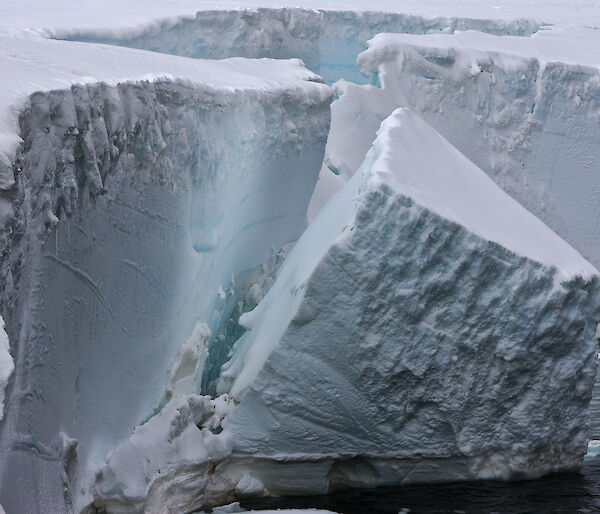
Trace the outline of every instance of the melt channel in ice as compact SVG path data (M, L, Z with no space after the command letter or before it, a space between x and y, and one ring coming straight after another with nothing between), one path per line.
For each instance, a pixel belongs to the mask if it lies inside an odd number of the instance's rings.
M272 494L324 492L333 488L458 479L533 477L552 471L578 468L586 451L588 406L596 372L597 270L544 224L495 185L491 179L409 109L397 109L383 123L365 161L348 183L329 201L296 244L262 303L239 321L249 330L235 345L232 359L224 366L219 389L240 402L224 425L233 438L232 467L245 469Z

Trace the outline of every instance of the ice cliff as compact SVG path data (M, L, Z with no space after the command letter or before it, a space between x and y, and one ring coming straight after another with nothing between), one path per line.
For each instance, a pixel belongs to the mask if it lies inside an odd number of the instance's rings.
M381 88L341 83L337 85L342 98L332 107L332 130L325 163L343 178L349 177L359 166L381 122L398 106L407 106L414 110L491 177L507 192L577 249L597 267L600 263L600 236L597 210L600 181L596 163L600 157L598 129L600 65L594 45L589 44L591 29L574 29L565 32L541 31L530 37L501 37L470 31L449 35L430 35L380 34L369 42L369 48L358 57L358 66L363 72L377 77ZM343 180L332 176L325 165L322 175L323 179L311 206L312 217Z
M169 20L147 27L115 35L114 31L101 29L80 31L60 29L53 31L54 37L80 41L107 43L197 58L220 59L235 56L254 58L266 57L277 58L300 58L311 69L330 82L343 78L358 83L366 83L370 77L361 74L356 65L356 56L365 49L367 40L381 32L395 32L420 34L474 30L500 35L529 36L541 28L544 24L527 19L507 20L479 19L464 17L423 16L384 11L359 12L351 10L306 9L287 7L283 8L270 8L200 11L193 17L183 17L177 20Z
M225 425L233 440L233 459L273 494L324 492L333 488L457 479L534 477L546 472L576 468L587 447L587 409L596 372L596 329L599 287L597 270L541 222L498 188L487 176L412 112L401 108L385 120L360 170L323 209L294 247L263 302L240 321L249 330L236 345L231 361L224 367L221 389L240 401Z
M216 352L204 363L210 329L217 335L221 320L252 284L263 281L280 248L299 237L305 226L305 213L322 158L329 122L330 89L297 61L202 61L114 47L47 41L28 36L21 43L22 55L7 64L10 76L3 85L2 113L16 106L18 126L5 151L12 149L18 132L23 141L11 158L8 175L14 180L2 193L4 216L1 307L17 368L7 390L7 406L0 443L0 496L7 512L78 512L90 499L89 487L99 466L114 447L175 395L195 392L197 364L206 369L222 365ZM3 117L5 133L11 135L13 117ZM43 89L27 97L27 87ZM23 55L30 58L28 67L22 65Z
M410 12L356 12L351 9L254 8L198 11L198 1L164 2L132 0L114 11L128 13L121 22L72 13L67 3L57 0L49 26L9 24L23 8L0 4L0 46L0 264L0 310L9 340L0 328L0 405L6 403L0 427L0 502L7 512L185 512L262 495L325 493L332 489L455 479L531 477L580 465L588 439L587 411L596 369L599 243L597 227L598 65L595 30L552 28L539 20Z

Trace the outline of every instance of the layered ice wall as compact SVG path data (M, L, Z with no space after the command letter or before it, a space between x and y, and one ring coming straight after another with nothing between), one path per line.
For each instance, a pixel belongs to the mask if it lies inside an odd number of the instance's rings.
M195 389L194 367L177 366L179 351L185 344L202 354L207 331L219 325L223 291L247 290L254 277L282 246L298 238L305 225L305 213L322 158L329 121L330 89L297 61L245 61L205 62L132 50L63 42L42 43L34 39L22 42L26 57L46 52L44 64L54 61L45 74L35 69L36 61L15 68L14 82L36 86L17 74L25 69L37 81L89 82L31 95L19 108L20 136L24 139L9 167L16 184L3 195L9 206L2 259L2 312L17 369L8 389L0 449L0 496L7 512L64 512L88 502L95 471L112 449L165 403L169 393L185 394ZM119 74L139 75L144 66L155 72L148 81L118 82ZM109 83L97 83L90 75L103 71ZM168 79L155 78L162 73L173 75ZM64 72L60 62L70 63Z
M193 17L165 21L144 29L133 30L118 34L108 30L54 30L55 37L81 41L106 43L199 58L220 59L234 56L284 58L300 58L308 67L330 83L342 78L358 83L365 83L370 79L359 71L356 65L356 56L365 49L367 40L382 32L390 32L424 34L429 33L452 33L458 30L476 30L499 35L530 36L544 25L527 19L505 21L501 20L460 18L411 15L392 12L363 12L338 10L304 9L288 7L205 11L201 10Z
M596 328L599 287L597 270L547 227L496 186L493 181L411 111L400 108L385 121L360 170L323 209L292 250L263 302L240 320L249 330L236 346L231 361L225 366L221 387L240 402L224 426L233 439L232 469L244 470L272 494L323 493L334 488L462 479L534 477L544 473L577 468L586 451L588 406L596 371Z
M409 106L442 134L507 192L540 218L596 265L600 265L600 229L598 207L600 200L600 176L596 167L600 156L600 93L600 63L595 52L596 30L572 28L568 30L558 28L526 38L498 37L477 32L466 32L449 35L426 35L380 34L370 41L370 48L358 57L359 67L366 73L377 73L382 89L362 87L341 83L338 88L344 93L333 109L332 130L326 158L330 168L343 177L351 176L360 163L382 120L398 106ZM323 191L318 192L310 210L315 214L339 181L324 169Z

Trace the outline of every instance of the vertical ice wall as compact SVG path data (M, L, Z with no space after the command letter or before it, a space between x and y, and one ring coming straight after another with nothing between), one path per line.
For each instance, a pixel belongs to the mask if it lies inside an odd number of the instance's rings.
M347 175L351 175L366 152L381 121L398 106L409 106L443 134L453 144L494 179L501 187L546 223L596 265L600 264L600 229L598 207L600 200L600 175L597 171L597 161L600 156L599 101L600 76L597 67L552 62L552 52L544 53L543 38L497 38L483 34L466 33L447 37L380 35L372 40L370 48L359 56L359 66L366 73L378 74L383 89L343 86L348 93L334 109L331 143L327 158ZM360 126L348 127L348 119L362 119ZM545 37L549 45L557 44L551 33ZM579 57L574 45L573 56Z
M8 512L60 512L82 505L83 486L110 450L158 407L167 385L169 367L198 322L219 323L219 291L240 286L282 246L298 237L305 226L305 212L323 154L329 119L329 88L315 83L270 94L260 90L214 89L168 82L142 82L137 84L78 86L65 90L34 94L20 119L23 144L12 167L18 182L11 197L14 214L7 229L10 236L0 265L3 278L2 311L17 366L1 436L0 494Z
M366 42L380 32L392 32L421 34L432 33L452 33L458 30L476 30L501 35L529 36L541 27L540 23L525 19L508 21L462 18L426 17L399 13L316 10L293 8L261 8L253 9L199 11L194 18L166 22L120 36L100 31L64 31L56 33L56 37L79 41L100 42L198 58L220 59L234 56L284 58L301 58L307 67L322 76L329 84L341 78L363 84L371 79L360 73L356 65L356 56L366 48Z

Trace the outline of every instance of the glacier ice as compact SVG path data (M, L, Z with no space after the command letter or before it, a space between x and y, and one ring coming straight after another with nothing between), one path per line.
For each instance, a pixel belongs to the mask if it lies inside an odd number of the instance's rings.
M361 84L370 81L369 77L362 74L356 66L356 56L365 49L367 40L381 32L398 32L419 34L476 30L499 35L529 36L539 30L544 24L527 19L507 20L413 15L390 11L371 11L359 12L351 10L307 9L277 6L270 8L200 11L193 17L165 21L145 28L114 34L114 30L91 29L81 30L55 30L52 36L70 40L112 44L198 58L219 59L235 56L254 58L266 57L277 58L300 58L310 68L330 83L342 78Z
M196 1L116 3L110 16L96 6L75 10L58 0L49 14L30 11L30 5L0 4L0 178L0 304L17 370L0 347L0 393L8 382L6 415L0 429L0 498L9 513L42 511L179 512L265 494L323 493L335 488L455 479L528 477L578 466L585 451L587 406L596 365L594 331L598 300L596 269L537 219L504 194L459 150L593 262L598 248L594 222L597 62L594 30L566 29L562 12L544 11L557 27L517 17L528 10L519 3L492 12L483 7L412 5L377 0L380 12L356 12L350 2L334 7L303 0L303 8L243 8L200 12ZM322 75L339 97L331 106L332 128L328 135L331 91L315 73ZM310 194L310 227L302 236ZM236 57L302 58L282 61Z
M273 494L325 492L334 488L457 479L535 477L546 472L577 468L587 448L587 409L596 372L596 339L598 271L565 242L501 190L488 177L410 110L398 109L384 122L361 168L319 214L294 247L269 292L257 308L240 321L249 329L225 369L222 389L240 402L229 418L225 429L233 437L232 465L249 470Z
M600 76L596 45L588 43L595 35L593 29L573 29L567 32L542 31L529 38L505 36L500 37L473 31L441 35L379 34L369 42L369 48L358 57L359 69L378 76L382 89L343 83L337 85L342 97L332 109L332 128L326 159L336 161L344 157L347 177L356 170L374 137L380 123L397 107L404 106L413 109L510 194L578 250L593 264L600 265L600 237L597 208L600 191L600 177L595 164L599 157L598 121ZM311 219L343 181L331 177L325 166L310 209Z
M196 383L180 360L194 354L199 367L205 358L201 350L209 330L216 334L223 315L221 291L244 292L263 279L263 264L275 259L280 248L297 239L305 226L306 207L315 184L329 126L330 89L297 61L249 60L203 61L134 50L42 39L36 35L5 40L20 47L30 66L23 66L23 57L6 59L10 77L1 85L0 112L15 111L17 117L5 116L0 124L10 138L2 150L7 156L20 136L23 141L11 158L10 172L17 182L2 198L7 204L0 271L3 277L1 307L17 368L10 386L10 405L0 430L0 496L8 512L77 511L94 498L90 489L99 465L117 444L179 394L190 393Z

